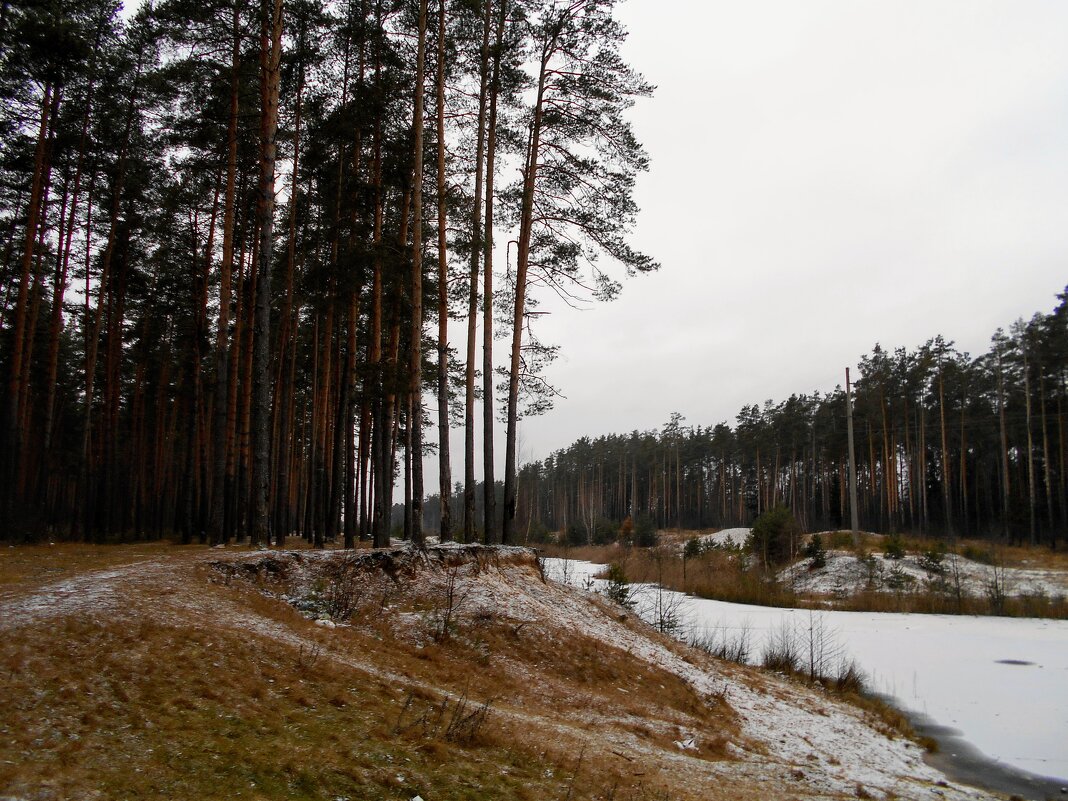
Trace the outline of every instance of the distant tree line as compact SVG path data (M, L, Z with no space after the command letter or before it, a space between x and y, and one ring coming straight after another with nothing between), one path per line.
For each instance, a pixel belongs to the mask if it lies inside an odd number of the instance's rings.
M44 536L100 540L168 535L184 540L278 542L294 532L321 544L330 539L387 541L395 484L402 481L414 538L422 539L424 429L436 432L440 497L454 492L449 428L465 426L462 486L438 522L440 536L506 542L516 536L516 421L551 402L540 370L555 351L533 335L530 324L540 291L611 298L622 275L658 266L626 243L636 213L632 182L647 160L625 117L630 104L651 89L620 57L621 29L610 0L161 0L123 20L116 0L29 0L0 8L0 538ZM498 414L507 421L503 494L488 493L476 507L475 432L481 424L486 458L481 486L495 488L493 424ZM449 318L467 321L465 342L454 349L448 341ZM503 358L494 359L497 338L508 338Z
M1030 543L1063 541L1068 530L1068 467L1066 463L1065 415L1068 410L1068 289L1054 310L995 333L988 352L975 358L938 336L917 348L888 351L878 345L860 360L853 391L860 526L882 532L906 531L938 537L981 536ZM834 392L793 395L783 402L744 406L732 425L688 426L678 413L660 430L584 439L520 470L519 516L522 528L533 532L565 530L594 541L627 519L651 518L659 528L748 526L760 513L783 504L807 531L849 527L846 393L840 385Z

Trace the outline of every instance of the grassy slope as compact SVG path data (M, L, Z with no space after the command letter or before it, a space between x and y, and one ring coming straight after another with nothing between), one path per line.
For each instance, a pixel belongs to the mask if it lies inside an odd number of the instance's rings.
M541 582L532 563L496 569L465 565L467 605L446 628L440 624L449 570L424 570L395 582L378 573L349 584L335 582L303 556L291 575L213 569L213 559L242 566L276 558L256 553L156 546L97 548L71 547L8 549L0 559L0 762L0 794L23 799L410 799L418 794L427 801L458 799L679 799L848 798L864 790L856 776L892 789L874 797L927 798L936 778L919 768L915 751L896 744L891 758L883 737L898 738L885 722L755 671L715 662L655 634L615 608ZM354 589L351 625L323 628L270 594L320 594L341 586ZM699 750L680 752L673 742L686 732L698 734ZM938 789L939 797L965 798L955 789ZM489 704L484 720L474 714Z
M408 799L419 793L430 799L599 797L657 797L669 785L637 754L610 760L582 752L582 729L555 730L544 726L558 704L606 703L607 692L636 719L646 714L708 728L730 728L728 711L706 703L679 679L579 637L566 649L533 631L490 619L443 643L418 643L395 632L390 620L369 615L361 626L328 630L310 623L287 606L243 585L224 586L203 564L170 552L165 586L149 575L136 592L123 584L122 612L76 608L72 614L40 614L27 626L13 616L4 621L0 652L0 697L9 699L0 718L0 792L23 798L296 798ZM83 571L155 557L149 549L65 549L27 549L3 566L7 600L29 593L45 577L81 575ZM528 719L498 714L492 704L485 723L475 731L448 731L484 702L504 698L529 710ZM614 689L625 677L657 692L620 701ZM638 736L670 746L668 730L635 722ZM415 596L404 601L407 609L427 608L432 602ZM197 597L191 609L175 588L185 585ZM251 631L233 620L257 620ZM471 699L458 713L456 697ZM375 666L379 677L353 664ZM706 745L708 758L723 757Z

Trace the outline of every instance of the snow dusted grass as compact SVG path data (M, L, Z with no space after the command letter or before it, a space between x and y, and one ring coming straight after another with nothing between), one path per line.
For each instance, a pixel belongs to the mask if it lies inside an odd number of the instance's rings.
M428 558L339 553L182 550L130 563L123 548L113 550L113 566L66 571L61 579L0 597L0 697L11 699L0 716L0 793L21 798L212 798L489 799L680 799L853 798L986 798L947 784L922 762L920 749L881 728L876 718L796 686L716 660L658 634L621 608L544 580L531 556L514 550L462 554L455 546Z
M423 689L409 702L414 687L403 677L384 680L353 665L345 653L360 646L350 633L339 649L335 634L313 624L291 608L247 589L211 585L209 573L184 560L81 573L64 581L64 588L100 588L96 594L43 592L3 606L0 648L0 794L21 799L84 798L294 798L409 798L419 793L445 799L540 798L553 787L537 754L500 745L506 738L495 725L459 739L445 735L457 707L454 698L435 721L444 695ZM425 725L409 725L425 713Z
M704 765L722 761L735 724L728 706L698 695L685 680L595 640L543 623L562 591L544 584L529 553L521 567L499 552L484 561L465 562L449 552L436 563L401 563L395 581L385 569L368 571L351 612L326 626L315 624L339 563L350 561L348 553L204 552L82 572L3 602L0 650L0 794L23 798L210 798L517 799L703 797L676 780L652 755L678 751L673 742L684 731L702 731L698 747L686 761ZM438 636L448 576L458 576L458 594L448 637ZM739 780L707 798L758 798ZM517 583L545 593L532 603ZM303 614L295 607L305 601L316 608ZM581 598L581 609L600 608Z
M933 573L925 564L922 554L910 553L899 559L891 559L880 553L872 553L864 558L850 551L828 551L824 568L812 568L809 560L803 560L780 573L780 581L798 595L828 600L837 608L859 611L870 611L1005 615L1009 616L1063 618L1068 617L1068 574L1053 570L1009 567L1003 563L987 564L950 553L944 558L941 571Z

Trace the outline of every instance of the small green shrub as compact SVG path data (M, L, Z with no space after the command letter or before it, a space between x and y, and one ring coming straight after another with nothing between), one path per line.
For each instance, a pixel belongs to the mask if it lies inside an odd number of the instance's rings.
M598 545L605 545L615 543L619 535L619 525L607 518L601 517L596 522L594 526L593 537L593 544Z
M584 546L588 544L587 534L584 528L577 524L571 524L566 531L566 543L571 546Z
M890 569L886 577L886 584L888 588L897 591L901 591L909 589L915 584L915 578L911 575L905 572L898 564L894 564Z
M900 535L901 534L893 533L886 538L884 552L887 558L895 560L900 560L906 555L904 544Z
M920 567L928 574L928 578L932 580L944 576L946 572L946 566L944 562L946 554L946 549L944 543L938 542L931 548L923 552L919 560Z
M823 547L820 534L812 534L811 539L806 545L803 551L804 555L812 560L809 566L811 570L819 569L826 566L826 552Z
M866 571L866 583L867 589L872 590L877 589L881 583L883 570L882 565L873 555L862 550L856 557Z
M994 565L998 562L993 548L971 545L965 545L961 550L961 556L973 561L988 565Z

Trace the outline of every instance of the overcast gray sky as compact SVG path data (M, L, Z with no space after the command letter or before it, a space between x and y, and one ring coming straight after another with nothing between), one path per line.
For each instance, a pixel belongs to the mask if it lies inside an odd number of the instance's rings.
M658 273L629 280L619 300L579 312L545 300L554 313L533 323L540 336L563 346L549 377L566 395L549 414L522 423L522 459L541 458L581 436L659 427L677 409L694 425L731 421L742 405L815 389L828 392L873 344L914 346L940 333L974 354L984 351L995 328L1054 305L1068 274L1068 2L897 1L877 2L628 0L618 12L631 32L624 53L658 87L654 98L640 102L631 117L653 163L636 191L641 211L633 242L663 264Z

